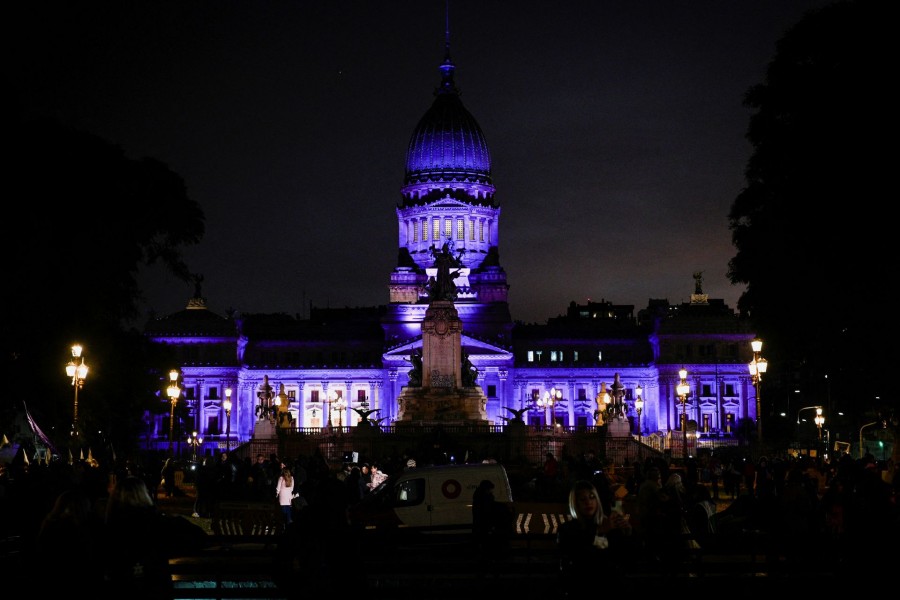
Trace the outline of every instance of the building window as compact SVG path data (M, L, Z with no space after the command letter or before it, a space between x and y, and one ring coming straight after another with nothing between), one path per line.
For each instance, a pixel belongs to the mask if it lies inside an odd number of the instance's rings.
M488 385L487 388L487 396L490 398L496 398L496 386L494 385Z
M586 389L580 387L577 391L577 399L581 401L583 401L587 399L586 393Z
M207 422L207 433L213 435L218 435L223 433L220 428L218 416L210 416Z
M540 390L536 388L531 390L531 399L534 403L535 402L540 398Z
M292 390L287 390L287 395L289 399L290 402L295 402L296 400L296 390L290 389Z
M470 240L474 242L476 239L476 221L477 220L473 219L470 222Z
M452 237L452 219L447 217L444 221L444 234L446 238L451 239Z
M439 241L440 237L440 221L438 218L434 218L432 222L432 241Z
M732 397L736 396L734 389L734 384L728 383L729 384L725 384L725 390L724 395L728 397Z
M364 389L361 389L357 391L357 402L360 403L367 402L367 400L366 393Z
M530 350L528 351L527 352L527 361L530 362L534 362L535 358L534 351Z
M427 219L423 219L421 223L422 235L422 241L427 241L428 239Z
M457 236L456 236L458 240L464 240L465 232L464 224L464 220L461 218L457 220Z
M196 396L195 388L192 386L185 388L185 398L188 400L193 400L197 397Z
M575 351L573 351L573 360L574 362L578 362L579 358L579 354L577 350Z
M710 384L702 384L701 389L702 387L701 396L713 396L712 387Z
M310 402L313 403L319 403L320 401L319 394L319 390L311 390L310 395Z
M480 243L485 241L484 230L484 222L483 220L479 222L479 239Z
M418 229L416 226L415 222L411 222L410 227L412 235L412 240L414 243L418 241Z
M208 390L208 399L213 400L218 399L218 388L216 387L209 387Z

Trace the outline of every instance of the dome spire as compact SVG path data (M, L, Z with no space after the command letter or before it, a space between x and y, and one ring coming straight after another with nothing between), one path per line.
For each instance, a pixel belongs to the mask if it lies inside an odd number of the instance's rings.
M457 95L459 92L454 83L453 75L455 68L450 55L450 31L449 8L449 0L447 0L446 5L445 46L445 57L443 62L440 67L442 75L442 79L440 87L435 91L435 95L452 93Z

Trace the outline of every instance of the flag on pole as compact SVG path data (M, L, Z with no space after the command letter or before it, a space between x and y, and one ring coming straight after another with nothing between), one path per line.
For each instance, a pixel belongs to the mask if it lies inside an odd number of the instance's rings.
M23 402L23 406L25 410L27 420L34 434L49 448L55 451L56 449L34 420L24 401Z

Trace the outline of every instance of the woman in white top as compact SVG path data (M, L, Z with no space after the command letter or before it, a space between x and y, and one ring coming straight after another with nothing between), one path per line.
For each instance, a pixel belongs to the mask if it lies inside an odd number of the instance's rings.
M276 491L276 495L284 517L286 527L292 523L292 506L291 502L294 496L294 480L290 468L285 467L281 469L281 474L277 482Z

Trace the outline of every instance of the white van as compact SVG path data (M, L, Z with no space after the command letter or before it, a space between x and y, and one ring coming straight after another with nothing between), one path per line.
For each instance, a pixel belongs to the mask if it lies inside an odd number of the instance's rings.
M416 467L390 477L377 489L349 510L351 522L356 526L372 529L396 527L419 528L434 530L472 530L472 494L482 480L490 480L494 485L493 493L498 503L507 504L512 511L512 493L505 468L497 462L441 466Z

